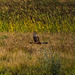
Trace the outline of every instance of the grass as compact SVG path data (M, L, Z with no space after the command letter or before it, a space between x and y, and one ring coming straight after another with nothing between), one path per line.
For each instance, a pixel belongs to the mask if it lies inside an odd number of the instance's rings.
M40 75L45 75L43 74L48 75L46 74L53 75L64 75L62 74L68 75L68 74L70 75L75 74L75 53L74 49L75 49L74 45L75 41L74 43L75 38L74 37L75 35L70 33L65 33L63 37L63 33L59 34L61 33L48 33L44 34L43 32L43 34L39 33L40 39L40 41L47 41L48 43L47 45L41 44L43 45L31 44L29 42L33 41L32 36L32 34L30 33L13 33L7 32L9 33L4 32L2 33L1 31L0 36L0 43L2 43L4 44L0 45L0 74L3 75L14 75L12 74L17 75L15 74L20 75L35 75L39 74ZM4 36L9 38L2 38L5 37Z
M75 4L74 4L75 2L72 0L67 2L66 0L65 0L66 2L62 2L55 0L51 1L53 0L38 0L40 1L36 0L12 0L14 1L10 0L10 1L8 0L4 1L6 0L2 1L4 0L0 0L0 32L5 32L3 31L12 32L30 32L35 30L39 32L75 32L75 18L74 14L75 10Z
M75 34L75 1L73 0L34 0L0 0L0 75L75 75L75 37L74 38ZM48 44L40 44L42 45L35 44L31 44L29 43L33 41L32 34L32 33L34 30L38 32L40 39L41 42L48 42Z

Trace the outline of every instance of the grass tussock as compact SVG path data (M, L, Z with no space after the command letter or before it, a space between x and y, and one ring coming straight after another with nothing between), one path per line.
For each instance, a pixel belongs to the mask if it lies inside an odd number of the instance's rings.
M40 45L36 44L30 44L29 42L33 41L32 36L32 34L30 33L24 33L26 34L22 33L0 33L0 43L4 43L1 45L0 46L0 74L5 75L9 75L7 74L14 75L12 74L17 75L15 74L20 75L38 75L36 74L42 75L46 74L47 75L47 74L52 75L61 75L65 74L66 75L71 74L69 75L74 74L75 74L75 50L74 52L75 46L74 47L75 41L74 43L75 38L74 37L75 35L70 33L71 34L67 34L65 33L63 37L63 33L59 34L61 33L54 34L56 33L53 34L49 33L43 34L39 33L40 39L40 41L46 41L49 43L45 45L43 44Z

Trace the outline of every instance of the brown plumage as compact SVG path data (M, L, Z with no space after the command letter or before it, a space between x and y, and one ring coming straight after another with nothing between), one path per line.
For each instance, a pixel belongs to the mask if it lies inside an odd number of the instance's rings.
M34 42L30 42L30 44L34 44L32 43L37 44L48 44L48 42L40 42L39 38L36 31L34 31L33 34L33 38Z
M33 32L33 37L34 43L39 44L41 44L41 41L40 43L39 38L36 31Z

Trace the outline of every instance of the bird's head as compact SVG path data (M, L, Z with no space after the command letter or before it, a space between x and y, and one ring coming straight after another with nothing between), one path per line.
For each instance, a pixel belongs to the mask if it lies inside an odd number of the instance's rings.
M36 37L38 36L36 31L33 31L33 36Z

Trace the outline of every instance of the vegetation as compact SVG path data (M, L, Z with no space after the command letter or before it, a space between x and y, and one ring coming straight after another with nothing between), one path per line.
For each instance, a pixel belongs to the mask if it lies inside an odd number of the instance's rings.
M75 0L0 0L0 75L75 75L75 36ZM38 32L40 39L41 42L48 42L48 44L31 44L29 43L33 41L32 35L32 31L34 31L34 30Z
M42 42L46 41L49 43L47 44L40 44L42 45L36 44L32 44L28 43L33 41L34 40L30 37L32 37L32 34L30 33L8 33L4 32L2 33L1 31L0 36L0 74L3 75L64 75L62 74L67 75L74 75L75 73L75 45L74 47L75 41L74 42L75 38L74 39L75 34L73 35L74 34L63 33L59 34L61 33L50 34L52 33L47 33L45 34L46 33L41 34L41 33L39 34L40 38L41 43ZM64 34L64 36L62 35Z
M75 12L74 14L75 10L75 6L74 2L75 4L74 0L73 0L66 2L67 1L65 0L65 2L60 2L56 0L0 0L0 31L18 32L26 32L30 31L30 32L34 30L41 32L63 32L61 31L66 32L74 32L75 30Z

